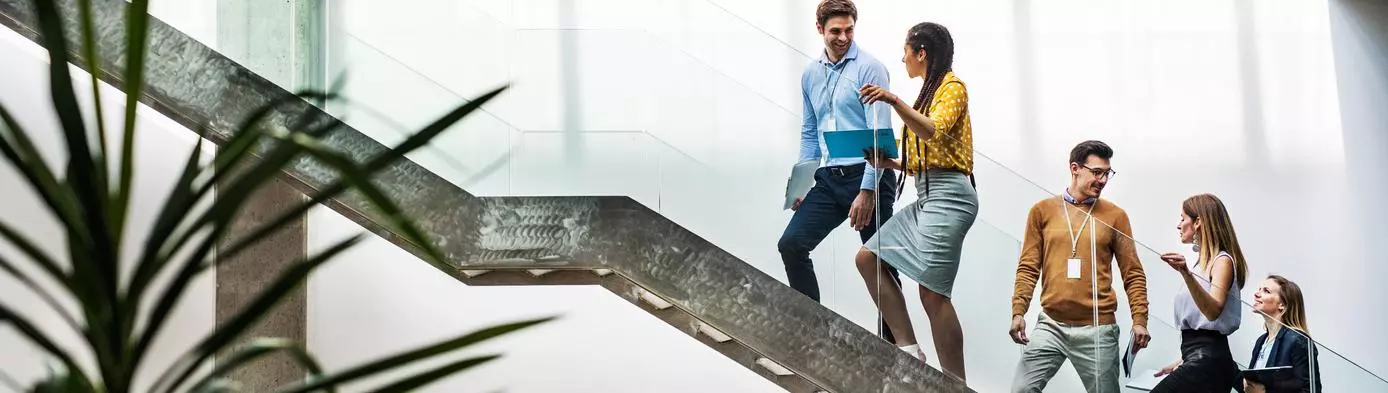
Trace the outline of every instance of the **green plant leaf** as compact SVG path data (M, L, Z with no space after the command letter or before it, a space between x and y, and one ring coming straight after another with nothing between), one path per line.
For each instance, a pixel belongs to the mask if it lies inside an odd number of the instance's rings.
M88 224L103 229L100 236L93 236L88 246L94 255L110 255L113 250L108 234L103 231L107 227L104 212L106 192L96 182L96 164L91 153L83 113L76 99L69 69L68 49L61 18L54 1L35 1L34 5L42 41L49 53L51 97L66 141L68 157L68 181L71 185L81 207L81 219L86 220ZM115 273L114 266L90 266L101 269ZM114 288L103 288L102 292L114 295ZM75 270L89 266L74 266Z
M98 78L101 73L99 51L95 36L91 0L79 0L78 3L82 41L82 53L88 68L93 97L92 101L95 113L95 123L97 130L96 162L102 163L106 162L108 142L101 95L101 88L102 84ZM97 165L96 172L101 189L109 189L109 171L107 165Z
M508 86L502 86L454 109L418 133L410 137L385 153L375 157L362 166L364 178L369 179L370 176L394 163L412 151L421 147L455 123L504 91ZM337 196L346 191L353 182L339 180L325 187L311 197L310 201L284 213L274 219L260 231L247 239L268 236L273 230L286 224L308 211L312 206ZM432 245L420 231L414 230L414 235L406 234L408 240L425 251L431 258L426 258L426 262L444 271L450 271L451 267L447 265L442 253L432 249ZM238 252L254 243L244 242L227 248L232 254ZM408 239L411 235L415 239ZM368 185L370 182L361 182Z
M159 295L154 308L146 319L146 323L142 331L138 334L130 353L132 357L131 363L133 368L137 368L148 353L149 349L167 322L169 314L173 311L174 306L181 300L191 282L196 276L198 264L203 260L212 258L212 251L217 238L223 235L231 222L228 218L211 224L209 236L187 257L189 261L177 272L175 276Z
M281 338L261 338L252 341L223 359L218 359L216 367L198 382L194 384L192 390L196 392L205 391L214 386L216 381L222 380L229 373L253 361L265 356L279 352L287 354L299 366L307 370L310 376L318 376L322 374L322 368L314 358L296 342Z
M128 294L132 307L138 307L150 282L166 265L169 256L174 255L200 227L192 226L182 234L174 236L174 232L183 221L189 218L189 209L208 195L222 178L233 172L232 168L252 158L254 146L260 142L264 134L256 125L278 107L298 99L307 99L313 97L332 98L333 95L309 91L277 99L259 108L243 123L242 130L232 135L230 139L219 148L212 165L210 178L187 197L187 206L168 206L162 210L148 239L159 239L159 241L147 241L131 280ZM199 134L205 136L203 128ZM189 161L190 166L197 161ZM184 175L188 174L186 165ZM183 183L181 179L176 188Z
M221 187L221 191L211 207L172 240L172 244L165 246L153 260L157 265L154 271L162 271L164 265L179 252L194 234L206 232L208 236L202 240L185 259L173 280L161 294L145 328L133 348L134 363L138 364L165 322L162 318L168 314L196 274L206 266L203 261L209 260L214 247L235 219L235 215L247 201L252 192L271 180L296 156L303 152L295 144L279 143L263 158L244 171L231 185Z
M374 393L401 393L410 392L441 379L465 370L491 361L501 357L499 354L472 358L459 361L422 373L418 374L372 391Z
M255 323L269 313L272 308L292 290L301 284L314 269L343 252L364 238L359 234L339 242L314 257L298 262L288 268L277 277L275 281L229 320L225 322L211 335L205 338L188 354L181 358L170 371L181 370L177 377L166 387L166 392L171 392L182 384L196 371L197 367L223 349L246 331Z
M128 213L133 171L134 142L136 129L137 112L144 85L144 65L148 49L146 45L148 33L148 14L149 0L130 0L130 4L126 11L127 20L125 33L127 40L125 59L124 90L126 97L122 150L120 158L120 180L113 205L113 236L116 242L120 242L126 217Z
M144 333L135 345L135 356L141 356L161 328L164 322L159 316L166 315L191 280L204 266L215 246L253 192L269 182L301 151L295 144L279 143L272 148L270 153L250 167L238 172L243 172L229 185L222 186L219 194L212 206L172 240L172 244L164 247L153 260L159 264L153 271L162 271L162 267L190 241L195 234L206 232L206 236L185 260L172 282L161 295Z
M233 167L234 159L243 157L242 152L250 151L259 141L259 137L265 135L258 123L262 121L284 105L292 103L297 100L330 100L338 98L335 93L325 93L313 91L302 91L294 95L279 97L258 108L244 121L240 125L238 129L226 143L222 144L214 166L219 170ZM233 153L224 160L223 158L227 153Z
M375 361L340 372L327 375L319 379L310 379L303 384L279 390L282 393L304 393L319 390L329 386L337 386L411 364L459 349L503 335L550 321L551 317L497 325L403 353Z
M383 218L390 229L397 231L407 240L421 248L433 260L429 262L446 270L451 269L445 265L439 266L446 258L432 244L427 236L413 224L398 205L383 192L368 180L371 174L364 171L349 158L344 155L331 151L316 140L303 135L299 135L290 139L291 142L298 144L312 157L337 170L343 182L351 188L359 192L381 211ZM223 254L233 256L271 234L279 227L280 220L275 220L246 238L229 247ZM296 209L290 212L306 211L308 209Z
M68 373L58 374L50 373L51 375L35 384L34 388L27 390L31 393L97 393L98 391L92 387L91 382L83 378L78 377ZM23 389L19 389L16 393L26 391Z
M85 222L79 218L77 202L69 189L59 181L29 137L4 106L0 104L0 152L25 178L49 208L51 213L65 226L80 231L85 231L86 227Z
M70 184L78 204L79 219L86 222L87 227L96 229L74 237L75 231L69 230L68 246L74 284L71 288L81 301L87 319L89 337L97 343L93 349L108 389L123 391L125 386L114 360L122 350L124 343L120 338L118 318L112 317L117 311L119 269L113 256L120 255L117 243L113 241L107 208L108 190L99 183L98 167L106 164L96 162L91 150L82 109L77 102L69 69L69 51L64 33L63 20L58 11L56 2L48 1L32 2L37 18L40 37L49 54L50 86L51 98L66 142L67 154L66 183Z
M0 237L4 238L14 245L54 279L59 282L70 286L64 273L58 263L35 245L26 237L21 234L2 221L0 221Z
M146 241L145 253L149 253L158 248L174 229L180 220L189 215L198 201L193 194L193 182L201 172L200 163L205 139L199 138L188 158L180 175L165 202ZM132 331L144 290L159 272L159 264L140 259L132 276L125 301L125 307L132 311L125 316L126 331Z
M333 152L314 139L302 138L295 138L294 142L302 145L305 150L315 158L338 169L340 175L352 188L359 192L381 211L388 225L399 231L407 239L421 248L433 259L437 262L444 262L445 258L437 249L423 232L417 228L398 205L382 191L370 182L370 177L375 171L367 172L362 170L346 156Z
M71 355L58 346L32 323L25 318L19 315L3 303L0 303L0 323L8 322L22 335L49 354L60 360L67 370L66 372L76 378L87 379Z
M377 157L363 166L372 173L392 163L412 151L423 146L444 131L463 118L503 92L510 85L503 85L473 100L461 105L433 122L398 145L387 153Z
M64 321L76 332L82 332L83 328L66 310L66 309L56 298L29 276L14 266L7 258L0 256L0 269L9 274L27 287L38 296L51 308L62 317Z

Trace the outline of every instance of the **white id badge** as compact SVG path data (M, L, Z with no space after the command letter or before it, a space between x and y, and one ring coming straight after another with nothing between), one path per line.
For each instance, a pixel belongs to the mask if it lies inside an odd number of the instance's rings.
M1067 279L1081 279L1081 260L1077 258L1072 258L1067 260Z

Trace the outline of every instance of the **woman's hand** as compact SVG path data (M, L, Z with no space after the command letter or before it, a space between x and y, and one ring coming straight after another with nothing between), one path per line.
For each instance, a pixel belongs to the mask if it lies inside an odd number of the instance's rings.
M870 166L880 169L889 169L900 170L902 167L900 161L887 158L887 153L880 148L875 151L870 149L864 149L864 158Z
M894 106L899 103L899 98L886 89L882 87L871 84L866 84L861 87L859 92L861 101L865 104L869 105L879 101L887 103Z
M1179 273L1188 274L1189 270L1185 256L1179 253L1173 252L1169 252L1161 255L1160 258Z
M1158 371L1159 372L1153 376L1155 377L1159 377L1171 374L1182 364L1183 360L1177 360L1177 361L1165 367Z

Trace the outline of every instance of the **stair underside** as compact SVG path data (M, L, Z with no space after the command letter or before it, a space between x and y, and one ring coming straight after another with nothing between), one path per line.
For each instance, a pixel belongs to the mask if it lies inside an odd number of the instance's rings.
M849 321L653 211L625 197L477 197L408 160L388 168L374 180L411 215L449 258L452 276L474 285L531 285L538 284L601 285L753 371L794 392L967 392L971 390ZM140 101L190 129L205 128L211 141L222 144L254 110L292 94L160 21L151 20L145 86ZM101 79L117 87L122 86L125 0L93 0L94 16L100 51ZM417 248L376 224L378 215L360 196L348 194L325 204L380 236L419 256ZM328 135L324 142L362 161L386 151L386 147L348 126ZM282 175L307 195L337 180L332 170L303 159ZM37 43L36 20L27 0L0 0L0 22ZM323 125L336 119L306 102L296 100L271 114L263 124L284 128L302 116ZM77 24L66 24L71 49L79 49ZM73 0L55 0L69 17L78 14ZM77 53L71 54L78 64L86 61Z

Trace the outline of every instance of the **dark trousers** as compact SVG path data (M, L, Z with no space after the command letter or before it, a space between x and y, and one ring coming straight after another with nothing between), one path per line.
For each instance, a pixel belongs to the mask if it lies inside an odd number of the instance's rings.
M1216 331L1208 330L1187 330L1182 330L1182 342L1181 346L1183 363L1172 373L1164 378L1152 391L1156 393L1197 392L1228 393L1240 379L1238 366L1233 359L1226 336Z
M818 169L815 175L816 184L808 193L796 211L778 243L778 249L785 266L790 286L805 295L816 301L820 300L818 284L809 254L830 233L847 219L852 204L860 192L863 172L866 164L849 166L825 167ZM884 223L891 217L897 193L896 173L887 169L878 177L877 198L874 218L859 232L861 241L865 242L875 234L878 223ZM900 285L896 270L884 263L894 280ZM889 330L884 328L879 320L879 330L891 341Z

